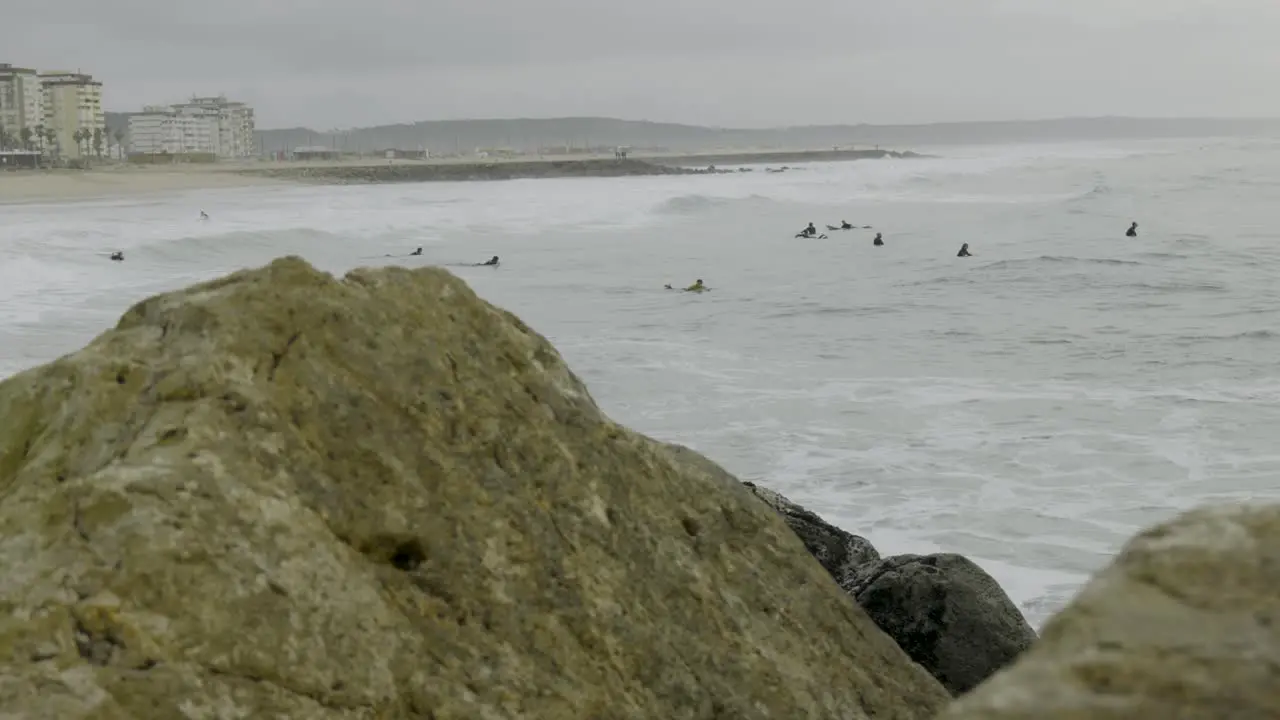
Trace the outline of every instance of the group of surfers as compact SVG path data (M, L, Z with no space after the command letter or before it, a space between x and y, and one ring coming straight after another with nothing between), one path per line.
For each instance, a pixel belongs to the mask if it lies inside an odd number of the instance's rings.
M829 237L824 234L820 234L812 221L796 235L797 238L823 239ZM703 279L697 279L693 284L681 290L700 293L711 290L704 283ZM499 267L499 256L495 255L485 262L471 264L475 267ZM849 230L855 227L843 219L839 226L827 225L829 230ZM972 257L968 243L963 243L958 252L956 257ZM1124 235L1131 238L1137 237L1138 222L1133 222ZM121 262L125 259L122 251L114 251L109 256L112 261ZM877 232L873 240L873 246L885 246L882 233ZM423 256L423 247L417 247L409 256ZM200 214L200 220L208 220L209 216L201 209ZM676 289L670 284L666 284L664 288L668 290ZM872 226L862 226L867 229Z

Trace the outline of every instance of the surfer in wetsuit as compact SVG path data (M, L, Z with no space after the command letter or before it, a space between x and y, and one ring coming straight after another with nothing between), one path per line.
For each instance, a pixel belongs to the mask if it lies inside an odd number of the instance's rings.
M697 279L694 284L684 289L687 292L702 292L708 290L705 286L702 279Z
M494 255L490 260L483 263L478 263L474 266L499 266L499 256Z
M956 257L970 257L972 256L968 249L970 245L967 243L963 243Z
M200 213L200 219L203 220L208 220L209 216L204 212L206 211L201 210Z
M1138 224L1134 221L1126 232L1126 237L1137 237L1137 230Z
M812 237L818 234L815 226L811 221L807 227L802 230L796 237Z
M873 246L883 246L884 244L881 233L877 233L873 241Z
M116 251L111 253L110 260L119 262L124 260L124 256L122 251Z
M840 227L843 230L852 229L853 227L851 224L842 219Z
M409 254L411 256L419 256L423 254L423 247L419 247Z

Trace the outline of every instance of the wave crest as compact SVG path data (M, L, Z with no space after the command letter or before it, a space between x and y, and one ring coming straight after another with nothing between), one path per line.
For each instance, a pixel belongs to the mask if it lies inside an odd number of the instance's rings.
M660 202L655 209L658 214L667 215L692 215L711 211L720 208L749 203L755 204L776 202L773 199L762 195L754 194L744 197L726 197L694 193L672 197Z

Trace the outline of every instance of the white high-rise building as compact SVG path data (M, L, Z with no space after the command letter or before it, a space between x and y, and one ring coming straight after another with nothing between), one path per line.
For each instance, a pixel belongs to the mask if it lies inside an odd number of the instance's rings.
M257 155L257 145L254 133L255 129L254 112L252 108L243 103L230 101L223 95L208 97L193 97L189 102L175 105L175 110L192 115L208 115L216 118L218 127L217 156L225 158L235 158L252 157Z
M102 83L95 80L88 74L59 71L39 73L43 94L44 126L54 131L54 148L62 157L77 158L95 153L93 137L100 137L105 150L106 138L105 113L102 107ZM90 140L76 140L76 132L86 132L90 134Z
M17 67L10 64L0 63L0 128L15 142L20 142L25 128L30 131L32 144L40 143L35 135L44 123L44 99L39 73L33 69Z
M217 115L170 106L147 106L142 113L129 116L129 152L135 154L219 154L219 125Z

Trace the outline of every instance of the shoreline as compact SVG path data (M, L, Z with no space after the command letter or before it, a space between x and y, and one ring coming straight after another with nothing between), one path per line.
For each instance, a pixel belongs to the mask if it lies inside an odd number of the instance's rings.
M736 166L825 162L841 162L875 159L906 159L927 157L915 153L876 149L858 150L724 152L665 155L642 155L622 159L587 156L559 158L498 158L490 159L452 158L421 160L371 161L326 161L280 163L264 168L246 168L233 171L246 176L286 180L311 184L372 184L410 182L447 182L580 177L618 177L733 173L712 168L721 165Z
M571 159L567 160L521 160L454 162L408 161L378 163L374 161L356 164L300 163L289 166L237 170L233 172L246 177L285 180L309 184L375 184L429 182L459 182L521 179L582 178L599 178L699 174L696 170L632 159Z
M633 156L625 159L587 155L527 158L436 158L420 160L362 158L320 161L232 161L210 164L138 165L107 163L83 170L57 169L0 171L0 205L40 203L113 199L189 191L281 186L493 181L518 179L597 178L717 174L736 171L709 169L717 166L783 165L816 162L840 162L889 158L898 159L927 157L918 153L878 150L821 150L717 152Z
M278 180L241 176L231 172L206 169L196 170L187 167L141 168L114 165L97 167L86 170L49 169L0 172L0 207L19 204L41 204L146 197L187 191L237 189L265 186L288 186L297 184Z

